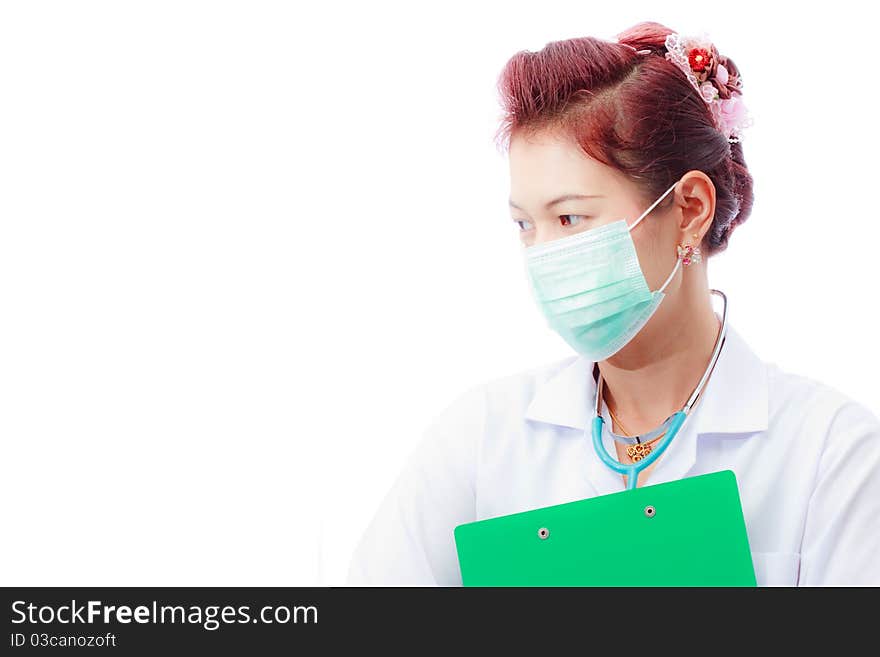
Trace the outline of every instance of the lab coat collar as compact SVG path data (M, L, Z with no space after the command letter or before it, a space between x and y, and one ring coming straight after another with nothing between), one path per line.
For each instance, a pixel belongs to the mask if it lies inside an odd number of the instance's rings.
M726 338L717 363L700 400L678 434L658 461L646 481L648 485L679 479L692 469L697 459L697 437L709 434L753 434L767 429L769 401L766 365L729 323ZM603 464L593 450L589 428L593 415L596 385L592 375L593 362L579 355L568 358L556 372L538 386L525 414L526 419L581 430L585 449L589 449L587 478L599 495L624 490L622 477ZM609 454L615 455L613 440L606 432L604 438ZM607 410L603 410L606 426L611 427Z

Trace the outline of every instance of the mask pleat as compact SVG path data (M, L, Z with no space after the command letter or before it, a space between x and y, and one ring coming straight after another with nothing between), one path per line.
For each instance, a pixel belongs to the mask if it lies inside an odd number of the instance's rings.
M664 295L650 290L639 263L637 253L626 221L620 220L581 233L526 249L525 262L533 296L549 325L578 352L596 360L607 357L619 349L636 334L652 315Z

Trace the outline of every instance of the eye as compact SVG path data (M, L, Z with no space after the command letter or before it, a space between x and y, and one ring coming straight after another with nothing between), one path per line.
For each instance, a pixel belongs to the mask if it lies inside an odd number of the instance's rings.
M562 215L559 217L561 222L563 226L575 225L580 224L582 220L590 218L583 215L576 215L570 214L568 215Z
M525 220L514 220L519 227L521 232L524 232L529 230L533 227L532 223Z

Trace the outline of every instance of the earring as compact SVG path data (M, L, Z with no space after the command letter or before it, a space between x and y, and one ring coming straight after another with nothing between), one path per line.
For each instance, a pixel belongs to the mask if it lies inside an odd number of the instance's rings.
M677 249L678 257L682 259L682 264L686 266L695 263L699 263L702 258L699 246L687 245L678 245Z

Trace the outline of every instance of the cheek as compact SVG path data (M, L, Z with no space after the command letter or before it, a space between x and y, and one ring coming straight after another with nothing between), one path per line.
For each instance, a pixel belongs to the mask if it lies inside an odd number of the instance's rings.
M676 246L671 242L669 237L662 234L656 234L658 231L639 230L637 235L632 235L641 268L649 287L652 291L656 290L664 283L674 267L677 257ZM642 228L641 223L637 228Z

